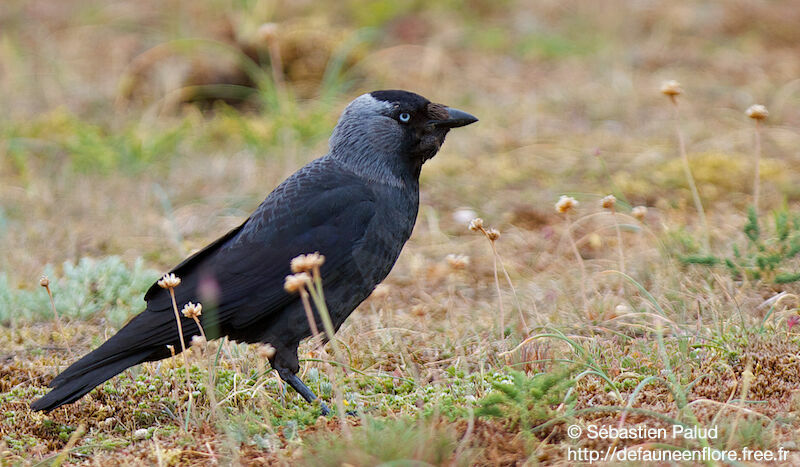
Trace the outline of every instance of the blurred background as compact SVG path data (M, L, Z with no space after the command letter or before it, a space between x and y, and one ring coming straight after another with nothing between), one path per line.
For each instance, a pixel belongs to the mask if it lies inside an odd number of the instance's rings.
M796 199L800 191L792 166L798 159L800 111L800 10L794 2L729 0L717 2L447 0L443 2L214 0L199 2L178 1L6 0L0 10L0 247L4 271L16 285L34 279L44 264L114 253L130 260L144 255L149 264L162 269L239 221L285 176L326 150L326 140L344 104L361 93L383 88L408 89L479 115L481 124L451 136L443 152L423 172L423 202L448 233L463 233L463 221L453 222L452 212L465 207L496 222L534 229L546 224L559 193L622 193L628 202L680 210L689 197L674 144L671 108L657 90L663 79L678 79L686 90L681 102L686 135L704 201L742 206L750 193L752 132L742 110L754 103L765 103L771 112L764 153L765 196L773 202Z
M346 380L347 399L382 416L443 414L447 432L416 432L413 424L399 424L398 432L419 434L403 448L425 453L431 437L447 440L445 458L467 458L465 445L487 448L476 463L510 465L536 453L541 461L565 458L559 424L535 437L520 437L520 412L546 407L523 420L552 417L557 403L523 400L501 425L473 421L473 408L499 381L509 383L506 364L533 374L550 369L556 359L590 367L574 388L578 408L629 403L676 417L672 384L646 385L673 370L688 399L707 398L722 406L747 387L761 418L729 422L730 432L751 438L720 437L717 447L772 447L796 438L798 414L796 345L798 258L800 243L800 41L800 6L796 0L650 1L511 0L377 1L355 0L2 0L0 7L0 291L1 391L0 458L6 442L19 462L60 451L80 423L88 423L85 452L115 457L114 446L129 445L136 430L159 430L177 461L200 460L207 446L255 461L278 449L293 463L299 428L334 432L339 425L316 421L315 409L286 394L262 361L236 347L222 359L219 391L224 422L192 425L192 441L178 437L181 392L150 365L127 373L48 421L27 411L27 401L45 392L42 384L76 355L93 347L142 307L142 292L165 270L243 221L280 181L327 150L327 140L343 107L356 96L377 89L406 89L477 115L479 123L451 133L440 154L423 167L420 214L414 233L389 278L337 333L363 380ZM754 123L744 109L764 103L770 115L761 125L761 239L746 218L754 184ZM708 220L708 247L679 154L676 123L685 141L688 159ZM301 346L302 372L319 370L312 385L331 391L314 347ZM502 232L495 245L466 227L474 216ZM160 445L141 443L131 462L162 462ZM64 328L53 319L48 296L39 286L40 274L48 273ZM553 209L560 195L573 195L581 204L568 218ZM659 89L665 80L679 80L678 112ZM381 445L369 437L337 459ZM616 212L599 207L601 198L616 195ZM723 413L697 409L702 424ZM496 288L493 247L497 247L501 268ZM570 337L535 340L534 332ZM647 215L633 216L635 206L647 206ZM635 283L607 271L624 270ZM248 390L235 386L248 373ZM615 412L605 422L622 423Z

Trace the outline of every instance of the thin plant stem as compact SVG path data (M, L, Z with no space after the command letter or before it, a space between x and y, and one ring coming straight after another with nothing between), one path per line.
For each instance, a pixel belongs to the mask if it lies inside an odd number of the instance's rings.
M270 37L267 41L267 49L270 62L270 67L272 71L272 78L276 89L281 95L284 91L284 70L282 56L279 43L276 37Z
M186 374L187 389L189 396L189 405L187 409L185 429L188 429L188 421L192 406L193 398L190 379L188 361L186 355L186 348L180 316L177 305L173 287L169 287L170 296L172 301L173 309L175 315L182 352L183 361Z
M174 292L174 288L170 287L169 290L173 306L173 309L176 320L178 331L180 341L184 359L184 363L186 363L186 359L185 354L186 349L185 342L182 330L182 324L177 306Z
M503 301L499 283L498 272L498 266L497 255L494 243L494 241L490 240L491 245L494 252L493 259L493 271L496 289L498 297L498 301L500 313L500 338L503 342L505 338L505 315Z
M49 281L44 275L40 282L44 287L48 293L49 299L54 316L57 329L60 336L64 337L63 326L56 308L53 295L49 286ZM68 352L71 354L72 352L69 344L68 339L64 339L65 344Z
M616 212L614 207L612 205L611 212L614 222L616 233L618 245L618 250L620 265L620 272L625 273L625 262L623 245L621 231L618 220L616 216Z
M212 419L216 421L218 420L216 411L217 407L216 389L217 371L221 356L224 342L225 344L227 337L223 337L219 339L219 344L214 354L212 366L208 368L208 390L207 395L211 409L211 413ZM208 356L210 362L211 353L209 352Z
M572 234L572 228L573 224L569 215L570 214L566 214L567 234L570 244L579 266L581 277L580 281L582 301L583 301L584 313L589 313L589 308L586 290L586 278L587 276L584 262L577 247L577 245Z
M480 220L480 223L470 224L470 230L476 231L480 231L490 242L493 254L493 270L497 294L500 313L500 336L502 341L505 337L505 313L499 281L499 274L498 263L502 270L514 297L514 301L519 313L520 321L527 335L530 331L524 316L523 310L516 292L507 270L497 250L496 241L499 236L499 232L494 229L486 230L483 226L483 221L476 218L473 222ZM534 303L534 310L538 313L535 302Z
M671 94L670 99L673 105L675 127L679 145L679 151L682 159L684 172L692 194L694 204L697 212L700 217L704 232L704 246L706 251L710 251L710 237L708 223L698 190L690 168L688 156L686 150L684 137L680 124L680 117L678 103L675 96Z
M312 276L313 284L307 284L308 290L322 320L325 331L334 351L334 357L341 362L339 358L339 350L334 338L335 330L325 300L322 285L321 275L319 271L319 267L315 267Z
M756 216L757 217L759 213L760 180L760 172L761 144L761 138L760 134L761 130L759 120L755 120L755 158L754 177L753 200L753 204Z
M526 335L530 333L530 329L525 319L522 307L515 289L507 270L505 267L501 256L497 255L500 267L512 292L513 297L520 316L521 321L526 333ZM534 299L533 304L534 313L538 315L538 308Z
M204 330L199 320L195 315L193 318L199 330L201 335L204 340L207 340L205 335Z
M320 270L319 266L314 266L312 273L312 278L313 284L306 282L306 286L321 318L329 341L333 350L335 360L344 365L337 343L334 339L335 330L325 300ZM344 394L338 381L336 381L332 384L336 400L337 413L340 419L340 427L346 438L350 439L350 431L346 422L344 406ZM334 378L338 380L340 371L328 364L328 370L334 374ZM310 324L315 327L312 314Z
M753 380L752 365L752 361L748 360L746 363L745 370L742 374L741 389L739 400L736 404L738 409L732 425L732 431L731 431L726 444L727 448L730 449L734 441L734 437L737 432L736 428L737 428L741 418L743 408Z
M205 352L205 359L204 364L206 365L208 385L207 388L206 393L211 411L211 418L214 422L218 422L217 409L216 386L216 364L212 367L210 366L211 352ZM205 346L209 346L208 342Z
M317 338L320 334L317 326L309 300L309 294L305 287L301 287L299 291L301 299L306 315L308 321L314 338Z
M521 304L507 270L504 265L502 258L499 254L496 247L495 241L490 239L493 252L496 259L496 264L499 263L500 268L503 272L505 278L512 292L522 325L525 330L526 335L530 333L530 329L525 319ZM533 306L536 313L538 313L537 307L534 300ZM498 298L499 296L499 283L498 286Z

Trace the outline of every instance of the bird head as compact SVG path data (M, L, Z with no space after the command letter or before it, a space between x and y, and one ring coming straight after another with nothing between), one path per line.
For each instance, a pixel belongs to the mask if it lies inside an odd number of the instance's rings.
M404 181L408 177L417 180L423 163L434 156L441 147L449 130L476 122L477 118L463 111L432 102L416 93L399 90L382 90L369 93L358 97L346 107L330 139L331 155L344 162L352 168L376 181Z

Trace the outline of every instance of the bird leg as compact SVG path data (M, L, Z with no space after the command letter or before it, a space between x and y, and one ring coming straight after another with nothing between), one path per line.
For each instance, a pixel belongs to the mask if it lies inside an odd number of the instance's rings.
M308 402L311 403L319 398L317 397L309 387L305 385L299 377L288 369L284 368L277 368L277 371L282 380L287 383ZM321 399L319 402L323 416L327 416L331 411Z

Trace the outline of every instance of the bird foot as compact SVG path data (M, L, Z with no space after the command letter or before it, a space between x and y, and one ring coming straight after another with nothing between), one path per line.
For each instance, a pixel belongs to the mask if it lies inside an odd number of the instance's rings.
M279 376L286 382L308 402L311 403L318 401L321 411L323 416L328 416L332 414L332 412L328 406L322 400L318 398L308 386L304 384L300 378L296 374L284 369L278 369ZM359 414L354 410L345 411L346 416L356 416Z
M326 417L330 415L331 413L330 409L328 407L325 403L320 400L319 403L321 410L321 414Z

